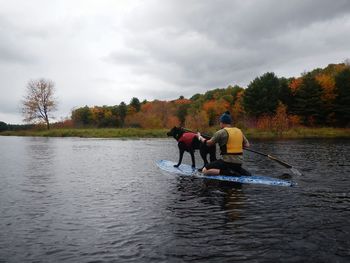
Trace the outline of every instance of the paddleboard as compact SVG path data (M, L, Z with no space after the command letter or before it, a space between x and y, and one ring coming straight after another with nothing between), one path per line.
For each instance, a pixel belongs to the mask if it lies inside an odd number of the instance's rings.
M171 173L185 176L189 176L206 179L215 180L225 181L229 182L245 184L259 184L275 186L294 186L297 184L291 181L279 179L271 177L255 175L249 176L237 176L215 175L206 175L193 168L189 165L185 164L181 164L178 168L173 166L177 163L171 161L165 160L159 160L155 162L159 168L167 172Z

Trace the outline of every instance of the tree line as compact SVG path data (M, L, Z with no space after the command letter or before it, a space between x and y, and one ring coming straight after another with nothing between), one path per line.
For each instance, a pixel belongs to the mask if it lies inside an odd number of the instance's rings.
M268 72L252 80L246 88L236 85L225 88L209 90L203 94L194 94L191 98L187 99L181 96L177 99L169 101L156 100L152 101L145 100L141 102L136 96L127 104L123 101L119 105L109 106L80 107L74 109L69 120L53 123L55 128L66 127L136 127L152 129L157 128L169 128L175 126L185 126L192 129L204 130L217 125L219 116L227 110L231 112L236 126L281 131L298 126L315 127L313 126L349 127L350 113L350 66L348 62L339 64L331 64L324 68L320 68L307 72L296 78L279 78L274 72ZM53 111L57 108L57 101L54 97L54 83L50 80L41 79L34 81L28 81L27 92L22 102L22 111L25 121L29 123L44 123L49 129ZM31 125L9 125L0 121L0 131L14 129L12 130L31 128Z
M203 94L196 94L187 99L182 96L175 100L169 101L156 100L152 101L141 101L134 96L128 105L124 102L114 106L106 106L82 107L72 110L71 124L77 127L130 127L153 128L168 128L176 125L180 125L195 129L205 129L217 125L218 118L226 109L230 111L236 124L245 127L251 127L271 129L286 129L300 125L307 126L319 126L348 127L350 115L350 66L344 63L339 64L331 64L323 69L319 68L303 74L297 78L279 78L271 71L256 78L245 88L236 85L221 89L210 90Z

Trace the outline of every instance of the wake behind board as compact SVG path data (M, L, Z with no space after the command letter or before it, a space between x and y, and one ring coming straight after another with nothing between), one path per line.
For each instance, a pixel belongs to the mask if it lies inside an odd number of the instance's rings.
M216 180L246 184L261 184L265 185L286 186L295 186L296 184L291 181L274 178L270 177L254 175L250 176L236 176L214 175L205 175L197 171L197 169L193 169L190 165L182 164L177 168L173 166L177 163L171 161L165 160L159 160L155 162L159 168L170 173L173 173L185 176L190 176L200 178Z

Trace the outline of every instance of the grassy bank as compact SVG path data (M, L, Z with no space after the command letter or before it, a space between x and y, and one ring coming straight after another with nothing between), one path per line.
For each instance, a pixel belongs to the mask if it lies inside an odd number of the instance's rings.
M98 129L94 128L82 129L75 128L71 129L62 129L40 130L9 131L1 132L0 135L9 136L29 136L52 137L72 137L95 138L165 138L166 136L167 129L150 129L128 128L123 129L105 128L100 128ZM292 139L315 138L350 138L350 129L328 128L296 128L280 133L255 129L246 129L244 132L249 139Z
M159 138L166 137L167 130L161 129L147 129L127 128L123 129L105 128L92 128L82 129L74 128L72 129L61 129L39 130L10 131L1 132L0 135L11 136L28 136L51 137L72 137L95 138Z
M323 138L350 138L350 129L332 128L294 128L292 129L278 133L277 132L260 130L254 129L249 129L244 132L248 138L261 139L300 139Z

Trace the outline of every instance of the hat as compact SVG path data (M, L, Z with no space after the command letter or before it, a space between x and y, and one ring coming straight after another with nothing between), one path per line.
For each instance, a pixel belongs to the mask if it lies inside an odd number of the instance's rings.
M226 111L226 112L222 114L220 118L220 122L226 124L230 124L232 123L232 119L230 114L229 111Z

